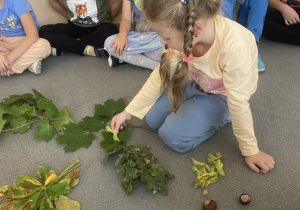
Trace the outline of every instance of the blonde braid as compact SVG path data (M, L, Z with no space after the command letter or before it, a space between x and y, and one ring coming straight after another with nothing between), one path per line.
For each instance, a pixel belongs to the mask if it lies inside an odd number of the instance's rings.
M178 65L179 67L175 72L172 78L170 85L170 91L172 102L173 102L170 108L170 110L176 112L179 108L180 106L183 102L184 94L183 92L189 80L189 68L188 63L184 62L181 60ZM192 50L192 45L194 33L195 18L196 20L194 1L190 1L186 6L188 6L188 14L186 22L186 32L184 36L184 55L189 56Z

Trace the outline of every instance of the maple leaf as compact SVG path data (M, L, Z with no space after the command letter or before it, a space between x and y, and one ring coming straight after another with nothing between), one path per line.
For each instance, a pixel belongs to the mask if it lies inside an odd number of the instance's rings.
M44 141L49 142L54 136L56 132L54 127L48 123L50 122L46 120L42 120L44 121L41 121L37 124L35 133L34 134L35 138L41 140L46 140Z
M63 126L69 123L74 123L73 119L69 117L69 112L68 107L64 107L58 114L56 117L57 118L51 119L51 121L54 125L57 130L62 130Z
M101 118L95 117L87 117L83 118L81 122L80 121L79 126L81 126L81 127L86 129L91 132L95 132L105 128L106 124L105 120L101 120Z
M95 116L106 116L111 118L112 117L117 114L125 110L126 105L124 101L125 100L121 98L116 101L112 100L113 99L109 99L103 103L105 104L103 105L99 104L95 105Z
M33 91L36 97L37 101L37 107L41 110L45 110L47 118L48 117L56 117L58 115L59 111L52 101L46 98L40 93L34 89L33 90Z
M35 114L35 108L31 106L28 104L23 104L20 106L15 105L11 107L9 114L12 115L16 116L17 117L24 115L26 114L24 113L30 113Z
M74 151L82 147L88 148L96 137L93 133L91 133L85 129L80 126L73 123L68 123L70 124L65 125L65 129L64 134L57 137L56 140L58 142L62 144L67 144L64 148L64 149L66 152L70 151Z
M30 124L28 123L27 122L25 117L18 117L20 118L16 118L12 120L11 119L10 125L12 126L13 130L12 129L11 133L24 133L30 128Z

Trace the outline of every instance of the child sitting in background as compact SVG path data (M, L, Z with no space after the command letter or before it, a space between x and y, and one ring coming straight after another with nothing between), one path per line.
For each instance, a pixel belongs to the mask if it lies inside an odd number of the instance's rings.
M41 60L49 55L51 51L50 43L47 40L39 38L38 31L39 24L28 0L0 0L0 35L1 33L0 42L0 76L8 76L21 73L27 69L36 74L41 74Z
M267 12L265 20L265 25L263 31L263 36L271 40L289 44L297 45L300 46L300 0L269 0L269 5L270 7Z
M68 19L68 23L60 23L52 25L45 25L40 28L39 32L40 36L46 39L50 42L52 49L52 55L59 56L65 52L69 52L80 55L85 55L101 57L108 57L108 53L103 48L105 39L114 34L118 33L117 27L113 24L109 22L109 18L107 4L107 0L64 0L66 4L63 3L58 0L49 0L50 5L63 16ZM111 13L116 14L112 10Z
M110 54L108 61L110 67L115 67L120 64L129 63L134 65L139 66L153 70L159 63L161 55L164 49L164 45L160 43L160 36L150 29L149 33L138 29L137 29L141 16L141 0L123 0L122 19L120 25L120 30L119 34L109 37L105 42L105 48ZM130 31L131 27L132 12L133 10L134 31Z
M112 129L117 132L124 127L133 115L141 119L145 117L147 124L152 128L158 130L158 134L163 141L174 150L183 153L194 148L209 138L227 123L231 122L235 136L238 141L241 152L247 164L253 171L266 173L274 167L274 159L269 155L259 150L254 130L249 100L252 94L256 91L258 78L257 55L257 47L255 39L252 33L239 24L219 15L221 4L220 0L143 0L143 9L146 20L150 23L152 28L161 36L162 43L170 47L162 56L160 64L152 73L142 88L129 104L124 111L113 117L111 124Z
M245 27L253 33L257 42L259 42L260 36L261 36L264 24L265 15L267 10L268 4L268 0L223 0L222 7L222 11L225 15L228 18L236 21ZM261 72L265 70L265 66L262 60L261 61L261 57L258 53L258 71Z

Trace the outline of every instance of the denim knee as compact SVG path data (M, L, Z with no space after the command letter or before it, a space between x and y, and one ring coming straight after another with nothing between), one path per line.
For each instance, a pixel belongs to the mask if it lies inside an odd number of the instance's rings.
M180 137L176 132L172 131L167 128L163 126L159 129L158 134L159 136L164 142L166 144L172 149L180 153L184 153L187 152L195 147L193 141L185 141L182 139L180 139Z

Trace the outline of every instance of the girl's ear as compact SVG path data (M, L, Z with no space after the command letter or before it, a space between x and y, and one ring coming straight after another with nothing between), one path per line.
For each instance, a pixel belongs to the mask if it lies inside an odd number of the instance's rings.
M199 21L195 21L194 32L194 36L197 37L199 36L202 31L203 26L202 25Z

